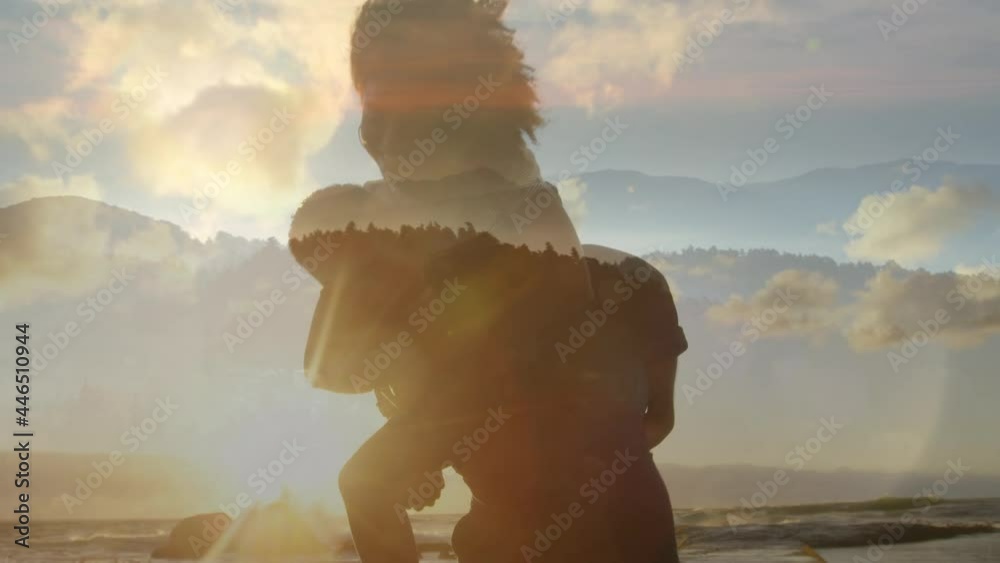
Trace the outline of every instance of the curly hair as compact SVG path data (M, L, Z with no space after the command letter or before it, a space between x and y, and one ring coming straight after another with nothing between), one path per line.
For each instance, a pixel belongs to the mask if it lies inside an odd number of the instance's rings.
M533 68L525 64L523 51L514 43L514 32L500 20L507 2L503 0L367 0L359 10L351 35L351 70L354 87L364 100L371 84L378 84L378 109L414 116L416 121L442 122L449 111L457 111L463 118L450 136L461 137L463 148L490 152L524 146L524 136L536 142L536 131L543 123L534 86ZM485 97L480 85L488 82L494 86Z

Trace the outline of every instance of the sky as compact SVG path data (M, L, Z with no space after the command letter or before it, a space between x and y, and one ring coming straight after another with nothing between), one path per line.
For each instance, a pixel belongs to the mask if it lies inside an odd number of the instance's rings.
M559 186L570 213L586 230L646 249L766 247L766 257L715 250L703 255L661 254L655 264L669 279L692 345L678 375L678 431L656 454L658 461L695 465L743 463L779 467L832 416L850 425L809 469L934 473L948 460L964 456L986 475L1000 475L1000 456L985 428L997 427L996 345L1000 336L1000 291L995 255L1000 187L971 185L932 175L902 185L889 214L857 236L849 232L873 201L866 188L808 175L816 191L794 191L795 184L741 192L728 204L715 188L771 137L781 142L749 182L768 183L825 169L904 161L920 155L948 130L959 134L944 158L965 165L1000 165L1000 4L978 0L683 0L547 0L512 3L505 15L536 74L546 124L534 149L546 179L571 173ZM359 106L349 78L347 38L358 1L270 0L82 0L65 4L12 0L0 6L0 209L35 197L71 194L99 200L173 223L209 245L190 247L161 223L131 240L86 216L54 215L39 244L59 249L67 239L110 255L55 256L0 244L0 313L12 308L55 332L109 282L106 274L136 256L154 263L95 324L50 367L47 402L55 450L82 453L115 447L125 411L144 414L171 394L193 413L230 409L211 426L194 414L177 416L142 451L210 459L238 483L248 467L267 462L283 430L268 421L291 410L318 451L328 439L311 406L337 412L329 421L348 428L330 455L339 464L383 421L376 411L301 386L301 346L319 287L303 283L278 317L235 353L223 340L270 290L286 288L284 276L293 266L286 252L266 256L254 242L215 236L220 232L285 242L290 217L304 197L326 185L375 179L379 172L358 143ZM796 290L803 298L746 356L705 388L704 377L741 336L745 321L767 314L778 290ZM943 308L951 319L915 360L895 366L892 357ZM683 207L642 183L648 175L704 180ZM581 167L579 150L612 122L628 130ZM633 171L630 182L600 192L599 177L578 178L595 171ZM329 466L301 464L311 484L331 487ZM885 189L906 163L867 175ZM221 408L215 398L236 385L248 395ZM981 283L960 309L952 297L975 279ZM191 440L192 433L208 433L231 447L221 452L217 440ZM219 280L201 285L203 271L225 272ZM148 344L161 336L170 346Z
M748 150L758 147L783 117L808 101L812 88L824 88L830 95L752 181L776 180L821 168L891 161L917 154L934 139L938 127L951 126L963 136L947 159L967 163L998 163L1000 61L995 57L1000 6L972 0L915 2L859 1L704 0L675 2L636 0L565 0L535 3L513 2L506 16L536 73L547 124L535 148L544 174L551 179L570 168L572 153L599 133L606 118L617 118L631 130L588 165L588 170L615 169L725 181ZM218 0L214 2L134 0L125 3L91 0L61 4L51 17L34 1L16 0L0 6L0 27L7 39L0 99L0 201L10 202L40 194L73 193L94 197L175 222L203 239L222 229L245 236L283 236L289 215L305 195L326 184L372 180L378 172L357 143L358 105L349 80L346 41L356 2ZM224 181L230 160L241 164L240 173ZM89 154L77 159L74 145ZM287 123L271 120L278 111Z

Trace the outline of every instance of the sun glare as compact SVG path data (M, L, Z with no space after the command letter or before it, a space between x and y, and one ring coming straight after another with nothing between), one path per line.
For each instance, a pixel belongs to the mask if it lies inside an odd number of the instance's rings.
M222 442L218 447L211 472L213 476L245 493L256 503L272 502L288 492L312 503L320 502L327 509L339 509L341 502L337 487L337 476L351 454L377 427L377 413L359 398L337 397L327 392L308 388L287 389L282 387L282 392L268 394L238 421L227 425ZM342 399L355 399L349 403Z

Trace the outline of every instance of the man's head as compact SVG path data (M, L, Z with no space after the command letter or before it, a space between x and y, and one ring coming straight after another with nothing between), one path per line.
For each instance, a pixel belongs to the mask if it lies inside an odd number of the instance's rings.
M352 34L351 66L353 83L361 98L364 112L360 134L368 151L386 175L404 179L433 176L436 171L472 164L486 165L525 152L525 136L534 142L536 129L541 126L531 68L524 63L523 53L513 42L513 32L499 20L506 2L466 0L368 0L360 9Z

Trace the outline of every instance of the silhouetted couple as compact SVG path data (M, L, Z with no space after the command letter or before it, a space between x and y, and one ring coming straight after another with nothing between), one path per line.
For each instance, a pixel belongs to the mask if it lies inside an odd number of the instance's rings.
M371 0L363 5L353 30L352 77L363 104L361 140L385 179L360 186L335 186L317 192L305 201L293 220L290 246L296 257L323 285L306 350L306 369L315 386L341 393L374 393L387 421L344 466L339 480L357 550L364 563L414 563L419 557L407 511L433 505L444 485L440 470L450 466L463 477L474 497L468 514L457 523L451 542L460 561L473 563L526 561L655 563L677 561L672 512L666 489L649 452L674 428L673 389L678 355L687 348L664 276L640 259L604 247L582 246L554 186L543 182L527 143L541 124L531 72L501 19L502 3L465 0Z

